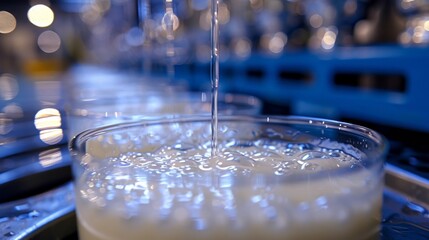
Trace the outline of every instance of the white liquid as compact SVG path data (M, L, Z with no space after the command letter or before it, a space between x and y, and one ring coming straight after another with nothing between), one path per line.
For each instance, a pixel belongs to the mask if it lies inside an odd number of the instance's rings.
M326 140L318 145L304 144L289 144L259 141L220 141L218 156L212 158L210 152L210 139L206 144L194 146L191 141L183 142L186 135L170 146L163 144L180 135L171 129L166 139L147 134L136 140L129 136L98 137L86 145L88 153L81 163L86 167L76 182L76 202L80 239L148 239L152 240L165 239L237 239L340 240L369 239L368 235L376 233L380 221L382 189L381 176L373 170L364 168L358 159L362 153L349 154L355 149ZM328 170L335 171L339 168L349 168L353 170L345 175L334 175L311 179L319 171ZM307 180L284 182L275 181L286 175L300 176ZM154 140L142 148L138 141L147 141ZM228 135L226 130L220 140Z

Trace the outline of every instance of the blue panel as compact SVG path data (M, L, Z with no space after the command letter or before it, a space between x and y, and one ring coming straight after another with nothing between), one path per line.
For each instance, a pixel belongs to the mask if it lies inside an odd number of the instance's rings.
M231 59L221 64L221 73L223 68L227 68L229 75L222 75L220 79L220 88L229 91L236 91L261 96L266 100L280 104L286 104L292 107L293 114L299 114L334 118L347 117L370 121L382 124L429 132L429 109L426 98L429 91L429 49L421 47L404 47L392 45L393 46L382 46L339 48L332 52L326 53L305 51L286 53L280 56L254 55L243 61ZM207 64L195 64L193 68L201 71L192 71L189 80L192 86L197 89L206 89L210 87L209 75L202 69L207 69ZM351 76L361 81L354 85L347 85L354 80L346 77ZM338 73L347 79L342 79L340 83L335 80ZM371 86L375 84L382 86Z

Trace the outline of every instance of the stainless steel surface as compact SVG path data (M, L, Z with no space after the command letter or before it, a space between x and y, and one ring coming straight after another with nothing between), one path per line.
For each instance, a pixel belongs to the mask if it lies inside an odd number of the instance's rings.
M427 209L429 209L429 180L421 177L417 175L406 171L400 168L390 164L386 164L385 185L388 190L396 193L397 194L405 196L410 202L414 202L422 205ZM429 226L429 214L428 212L427 221Z
M72 183L68 183L60 187L32 197L24 199L6 203L0 205L0 239L9 239L13 240L18 239L31 239L37 235L43 235L43 229L49 226L53 226L50 232L60 230L51 224L62 220L65 217L73 213L74 209L74 195ZM75 229L69 227L62 230L63 233L58 232L58 235L65 235L64 232L70 231L71 234Z

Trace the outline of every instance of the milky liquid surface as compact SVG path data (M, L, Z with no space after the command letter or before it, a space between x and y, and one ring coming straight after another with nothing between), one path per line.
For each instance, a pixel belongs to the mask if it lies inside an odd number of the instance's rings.
M81 239L289 239L371 239L366 236L377 231L380 219L382 187L378 171L367 167L360 159L365 156L354 147L327 140L312 142L290 142L258 138L242 140L234 140L226 129L220 136L217 157L211 156L209 131L199 134L200 139L192 139L194 131L175 131L173 126L166 136L157 136L150 132L140 134L138 138L132 137L132 133L98 137L87 143L87 153L81 163L84 167L76 182L78 219Z

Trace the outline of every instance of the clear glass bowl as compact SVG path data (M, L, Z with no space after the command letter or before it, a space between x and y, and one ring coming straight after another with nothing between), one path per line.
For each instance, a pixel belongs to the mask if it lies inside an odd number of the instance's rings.
M365 127L331 120L289 116L221 116L219 121L217 153L214 157L211 148L211 118L207 116L193 116L184 118L149 120L114 125L82 132L70 142L70 150L73 157L73 171L75 178L76 206L80 239L140 239L142 235L150 239L319 239L378 239L381 216L384 166L384 159L388 148L386 140L376 132Z

